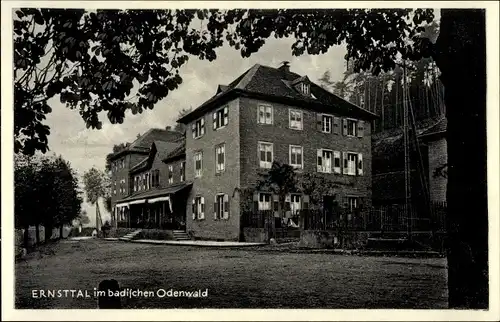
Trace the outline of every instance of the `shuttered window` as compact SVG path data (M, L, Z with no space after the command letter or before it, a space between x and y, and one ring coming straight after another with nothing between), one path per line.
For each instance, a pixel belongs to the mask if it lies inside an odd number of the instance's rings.
M221 144L215 148L216 166L216 172L223 172L225 169L225 144Z
M332 133L333 123L333 117L330 115L323 114L322 117L322 132L325 133Z
M265 193L260 193L259 195L258 206L258 210L271 210L271 202L272 198L271 194Z
M202 158L203 156L202 152L198 152L194 154L194 165L195 177L201 177L202 175L202 170L203 162Z
M214 112L213 113L213 129L216 130L221 128L227 125L228 123L228 106L224 106L226 107L221 108Z
M173 184L173 167L174 166L170 165L168 167L168 182L169 184Z
M205 131L205 122L204 117L201 118L192 123L192 130L191 128L192 133L192 137L196 139L204 135Z
M194 220L198 219L199 220L205 219L204 218L205 206L205 202L204 197L200 196L196 196L192 201L192 215Z
M331 173L332 171L333 155L333 151L324 149L318 149L317 152L317 170L318 172L327 173Z
M214 219L217 220L225 219L229 219L229 198L227 194L218 194L215 196L214 205Z

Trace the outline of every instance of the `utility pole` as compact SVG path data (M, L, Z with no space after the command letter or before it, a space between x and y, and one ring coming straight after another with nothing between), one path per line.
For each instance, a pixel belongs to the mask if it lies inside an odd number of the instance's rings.
M409 132L408 121L409 117L407 99L408 101L407 80L406 66L406 62L404 59L403 64L403 133L404 155L404 162L405 184L405 216L407 220L407 227L408 239L411 240L411 234L412 226L411 218L412 216L410 206L411 208L411 182L410 184L411 176L411 171L409 151Z

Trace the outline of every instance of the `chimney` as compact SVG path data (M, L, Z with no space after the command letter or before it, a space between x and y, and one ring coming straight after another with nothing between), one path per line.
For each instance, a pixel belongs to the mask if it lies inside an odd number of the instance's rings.
M277 69L284 71L285 72L290 72L290 64L289 66L290 62L288 61L284 61L280 64L282 65Z

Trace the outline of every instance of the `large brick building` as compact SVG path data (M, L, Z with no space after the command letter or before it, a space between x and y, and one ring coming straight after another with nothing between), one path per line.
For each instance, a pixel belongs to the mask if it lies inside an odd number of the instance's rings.
M215 95L192 112L181 118L179 122L187 125L186 142L186 180L193 183L187 199L186 228L194 237L212 239L239 240L241 215L244 210L270 210L276 203L277 197L263 191L255 191L254 187L259 173L267 171L274 160L294 166L299 173L318 173L344 183L340 185L336 194L341 202L352 208L371 205L371 155L370 122L376 116L332 94L310 81L307 77L291 72L287 63L277 69L257 64L227 86L219 85ZM308 195L292 194L287 197L286 201L290 209L298 210L307 206ZM254 189L250 197L241 192Z

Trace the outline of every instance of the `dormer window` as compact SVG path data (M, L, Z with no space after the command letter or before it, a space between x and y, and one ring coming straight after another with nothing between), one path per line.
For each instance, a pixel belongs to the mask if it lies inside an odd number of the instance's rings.
M303 95L308 96L310 95L310 85L307 83L300 83L299 86L300 91Z

